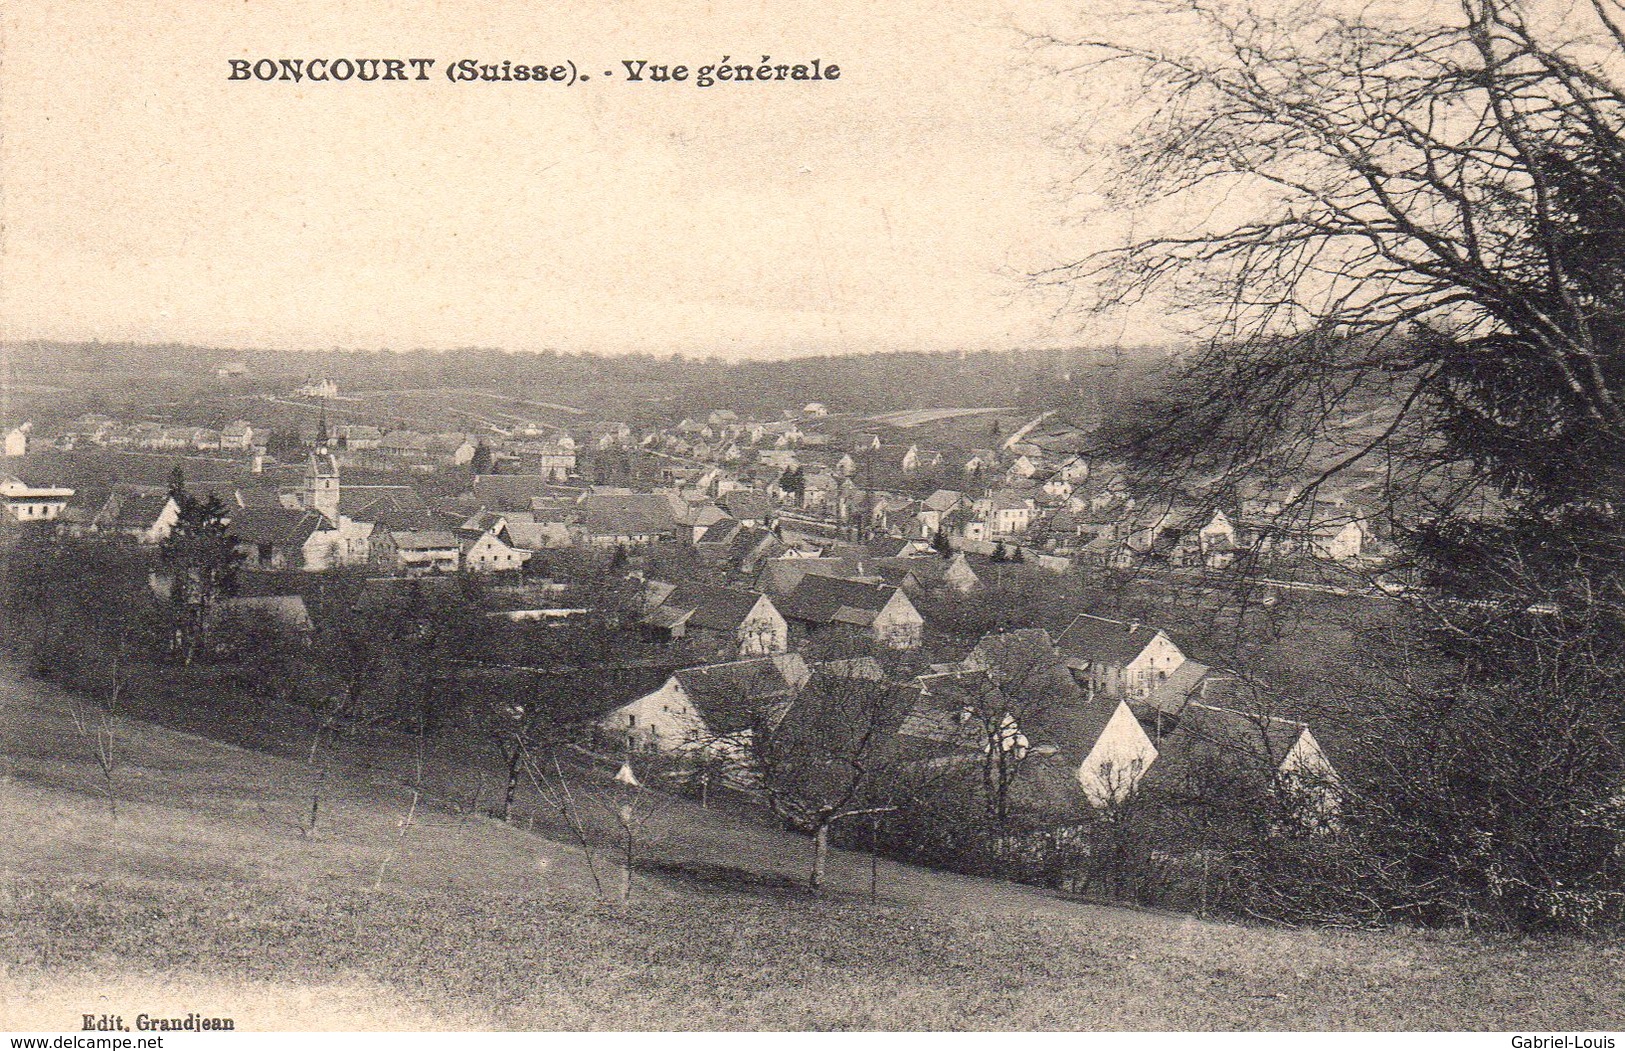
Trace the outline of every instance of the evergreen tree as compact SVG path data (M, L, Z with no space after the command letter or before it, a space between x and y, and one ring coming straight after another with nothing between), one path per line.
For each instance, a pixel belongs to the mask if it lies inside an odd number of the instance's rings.
M491 449L482 438L476 445L470 465L471 472L477 475L492 473L493 459Z
M235 591L238 570L243 558L228 527L228 508L213 492L202 500L182 491L177 499L179 513L175 523L160 545L160 558L171 574L170 604L172 609L176 650L184 663L190 664L204 649L216 602Z

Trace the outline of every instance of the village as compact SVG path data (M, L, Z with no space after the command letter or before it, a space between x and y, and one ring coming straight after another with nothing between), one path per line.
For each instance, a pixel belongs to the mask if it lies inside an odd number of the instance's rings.
M242 581L212 605L211 622L260 617L297 636L313 632L316 618L305 602L309 580L337 573L364 580L357 602L399 610L404 596L476 578L489 616L544 632L573 623L630 640L618 657L540 667L489 650L459 677L503 675L567 711L572 740L605 756L654 761L679 784L701 775L748 794L764 789L750 737L792 721L803 698L885 697L875 721L891 764L914 775L996 769L1001 808L1019 797L1030 826L1062 828L1097 819L1144 795L1196 797L1194 778L1221 766L1255 798L1288 794L1317 821L1335 821L1337 773L1308 723L1280 716L1247 676L1192 658L1165 628L1084 611L1042 624L1003 617L980 638L943 630L926 615L946 602L969 602L1015 572L1063 589L1081 573L1141 570L1167 575L1223 573L1243 558L1288 576L1325 566L1375 574L1384 545L1362 505L1340 493L1262 489L1228 508L1137 498L1121 465L1090 456L1088 433L1039 414L1001 434L999 413L964 413L957 422L986 441L981 447L923 446L892 419L857 418L812 402L763 421L724 407L647 429L609 420L569 427L524 420L474 433L438 433L329 421L339 385L317 378L288 393L313 419L309 439L241 418L215 429L86 415L46 435L25 424L7 429L2 494L15 529L154 553L166 545L189 502L215 496ZM103 485L30 470L40 451L120 453L152 477ZM153 594L174 601L172 571L154 561Z

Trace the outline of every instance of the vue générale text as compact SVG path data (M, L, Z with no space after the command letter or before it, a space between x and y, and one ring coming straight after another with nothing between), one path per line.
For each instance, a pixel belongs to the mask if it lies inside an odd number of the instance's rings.
M464 58L444 62L429 58L263 58L228 58L228 80L252 82L321 83L423 82L435 79L437 73L451 83L533 83L571 85L588 82L594 76L581 70L574 60L545 62ZM689 83L702 88L731 83L818 82L840 80L841 67L818 58L802 61L784 61L765 54L755 61L736 61L729 54L714 62L699 64L660 62L647 59L625 59L603 70L600 79L635 84Z

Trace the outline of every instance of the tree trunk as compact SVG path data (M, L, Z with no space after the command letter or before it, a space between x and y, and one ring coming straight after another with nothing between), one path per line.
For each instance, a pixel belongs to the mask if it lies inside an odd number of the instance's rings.
M516 750L510 758L508 763L506 787L501 812L501 819L505 822L510 820L511 812L516 796L520 772L520 766L523 755L522 751Z
M815 890L823 885L826 875L829 845L828 838L829 826L827 822L821 822L816 826L813 839L814 845L814 854L812 870L809 879L809 887Z
M624 914L629 911L632 888L632 875L634 862L635 846L632 832L629 828L624 834L619 894L619 910Z

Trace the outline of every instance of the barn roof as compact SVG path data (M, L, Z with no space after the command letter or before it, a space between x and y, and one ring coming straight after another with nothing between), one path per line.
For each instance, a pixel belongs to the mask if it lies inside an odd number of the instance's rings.
M706 526L695 540L695 544L720 548L730 545L742 528L741 523L734 518L725 518Z
M118 496L108 524L120 528L149 528L154 525L171 498L165 493L139 493Z
M875 616L900 592L896 587L864 581L808 574L779 603L781 613L786 617L821 623L846 623L865 626L873 622Z
M898 735L904 739L905 750L912 758L928 758L979 752L985 748L984 729L971 717L971 713L1000 703L997 688L982 670L961 670L919 676L912 684L911 705L898 730Z
M665 495L632 493L622 494L589 493L582 498L579 505L582 525L589 533L610 536L642 536L674 533L679 525L672 502Z
M1215 790L1225 785L1255 791L1267 788L1292 748L1309 727L1303 722L1258 715L1192 702L1181 711L1176 726L1157 741L1158 755L1141 784L1143 788L1179 792ZM1202 784L1208 778L1217 779L1218 784Z
M1243 692L1243 682L1232 674L1217 673L1209 666L1199 661L1187 659L1158 683L1144 702L1145 708L1152 712L1159 712L1165 716L1178 716L1188 704L1194 701L1209 704L1232 702Z
M516 475L481 474L475 476L471 489L471 494L476 502L487 506L510 510L529 509L535 497L548 495L551 475Z
M408 551L438 550L461 547L455 533L449 530L407 530L392 532L392 538L397 550Z
M673 675L670 666L633 665L617 667L598 667L586 670L561 669L557 670L508 666L484 666L464 668L457 673L460 680L471 683L492 682L532 692L550 706L559 725L573 725L595 721L658 690Z
M764 701L781 701L793 695L795 686L786 674L782 662L771 656L753 659L687 668L674 673L678 681L699 710L708 727L716 733L736 733L752 726L761 715Z
M341 508L348 517L360 520L373 520L375 516L398 511L417 511L425 509L427 505L421 495L412 486L400 485L356 485L344 484L340 492Z
M1126 665L1139 656L1162 631L1150 625L1118 621L1089 614L1079 614L1056 640L1056 647L1065 658L1099 661L1111 665Z
M316 533L326 527L326 522L322 515L313 511L278 508L245 508L231 513L227 524L228 532L240 542L261 545L300 547Z
M755 592L684 583L665 599L664 608L684 608L693 612L687 623L702 629L732 631L740 627L763 596Z
M736 489L724 494L716 502L733 518L741 520L764 520L772 515L772 506L766 494L758 490L750 489Z

